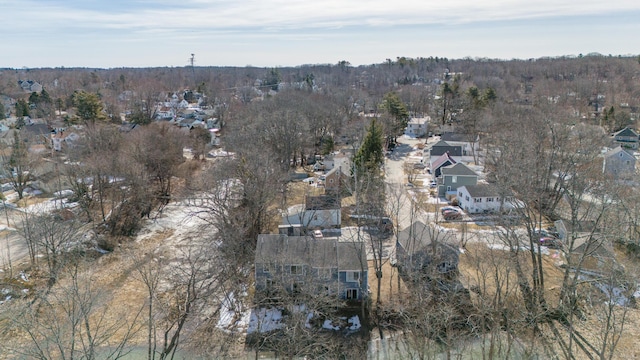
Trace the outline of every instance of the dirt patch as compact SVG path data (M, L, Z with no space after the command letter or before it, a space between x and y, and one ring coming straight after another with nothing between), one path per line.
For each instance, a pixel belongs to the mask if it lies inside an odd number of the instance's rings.
M397 268L392 266L388 261L382 267L382 273L383 273L380 290L380 298L383 303L393 303L400 299L402 293L408 291L404 282L400 277ZM375 270L374 262L370 260L368 263L368 282L371 293L372 304L377 302L378 286Z

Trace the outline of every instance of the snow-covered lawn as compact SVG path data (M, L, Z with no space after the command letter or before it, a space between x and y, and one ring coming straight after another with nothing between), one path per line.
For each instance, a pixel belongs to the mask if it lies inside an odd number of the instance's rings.
M246 328L247 334L257 333L255 332L265 333L283 328L283 323L284 319L283 310L279 308L257 308L250 311L248 326ZM357 314L347 319L347 317L341 317L334 320L330 319L323 320L322 328L326 330L337 331L346 331L350 332L360 330L361 324ZM307 328L312 328L311 321L315 315L303 305L298 305L291 308L293 313L306 313L304 326ZM222 321L223 313L221 308L221 319L218 323L218 328L229 330L229 326L233 323L226 319L245 319L246 314L240 317L231 311L227 311L227 315L224 316L225 321ZM241 321L236 321L240 329L245 324Z

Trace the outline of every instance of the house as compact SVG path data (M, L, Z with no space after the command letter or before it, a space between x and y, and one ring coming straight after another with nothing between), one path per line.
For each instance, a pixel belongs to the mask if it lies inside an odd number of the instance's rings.
M327 155L324 158L322 162L325 171L329 171L337 167L341 169L343 173L347 173L351 168L351 159L353 156L352 152L348 149L343 149L336 153Z
M161 105L157 107L155 118L161 120L170 120L175 118L175 112L173 108L168 106Z
M325 178L325 191L328 193L335 194L339 193L343 182L347 175L341 170L341 168L336 167L326 173Z
M624 148L636 150L638 147L639 138L638 133L629 127L625 127L625 128L615 133L614 134L614 143Z
M442 140L431 146L429 153L431 157L440 156L447 153L451 156L462 156L462 146L460 145L454 146Z
M425 224L419 221L417 221L398 233L396 245L396 264L401 272L415 278L419 279L425 276L446 275L457 273L459 258L459 251L456 245L456 239L453 232L443 231Z
M368 286L368 267L366 257L366 244L362 242L339 241L335 238L316 238L309 236L292 236L277 234L262 234L258 236L255 257L255 287L258 298L268 298L281 291L285 291L289 293L322 294L332 296L342 300L361 301L366 297Z
M631 177L635 174L635 165L636 161L635 157L622 147L618 147L612 150L611 150L604 154L603 165L603 173L608 175L616 179L627 179Z
M19 79L18 84L22 89L23 91L28 92L41 92L43 88L41 84L32 80L20 80Z
M61 151L64 147L68 146L72 146L73 144L77 142L80 137L77 133L73 132L63 131L59 131L51 135L52 146L55 151Z
M472 135L460 133L450 132L446 132L441 135L441 141L445 141L447 143L452 146L462 146L462 156L470 156L476 152L480 149L479 144L479 136L473 137Z
M446 166L453 165L457 163L447 152L439 157L434 159L432 156L430 166L434 179L440 177L441 173L441 169Z
M570 237L574 234L587 233L593 233L595 230L595 221L577 221L574 223L561 219L554 221L554 226L558 234L558 237L566 243Z
M457 199L460 207L470 214L477 213L494 213L503 212L515 208L514 201L512 197L502 197L494 187L488 184L482 184L460 186L458 189Z
M320 195L318 196L308 196L306 197L304 206L294 206L289 208L288 212L284 214L282 224L285 225L292 225L299 224L305 229L328 228L340 227L341 223L341 204L339 196L329 195Z
M467 166L461 163L455 163L457 164L441 167L441 176L437 179L438 185L438 197L451 196L456 196L458 187L468 185L476 185L477 183L478 175Z
M50 137L53 129L46 124L38 123L31 123L33 124L23 126L20 130L22 137L28 141L32 143L42 144L50 142Z
M599 228L596 221L577 221L574 223L562 219L554 222L554 226L563 245L567 258L568 264L576 264L580 263L582 269L597 273L608 272L616 268L620 268L615 259L613 246L611 242L599 232Z
M423 118L411 118L408 122L405 131L405 135L416 138L425 136L427 132L428 123L430 122L430 117L425 117Z

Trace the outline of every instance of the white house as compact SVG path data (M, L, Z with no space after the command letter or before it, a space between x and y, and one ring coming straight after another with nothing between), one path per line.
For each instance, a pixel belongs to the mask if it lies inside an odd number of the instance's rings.
M430 122L430 117L425 117L423 118L412 118L408 121L407 126L405 130L405 135L412 137L419 137L424 136L427 132L428 123Z
M469 214L478 213L494 213L507 211L514 208L514 200L510 197L502 198L497 191L497 190L488 184L478 184L474 185L466 185L458 188L457 199L460 207Z

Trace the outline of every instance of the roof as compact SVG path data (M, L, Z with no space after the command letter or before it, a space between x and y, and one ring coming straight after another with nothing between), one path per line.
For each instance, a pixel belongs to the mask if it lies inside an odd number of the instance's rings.
M414 118L412 117L408 122L408 124L423 124L427 123L430 119L429 117L423 118Z
M443 153L448 153L452 156L462 156L462 145L452 145L444 141L440 141L433 145L430 149L430 156L437 156L445 154Z
M476 185L466 185L459 188L460 189L465 188L471 197L477 198L478 197L486 197L499 196L498 191L492 186L488 184L478 184Z
M306 197L305 204L305 210L333 210L341 208L341 202L339 196L327 195L320 195L318 196L310 196Z
M452 164L456 164L456 161L451 158L448 153L444 153L432 163L432 170L433 170L437 169L442 166L448 161Z
M408 254L412 254L424 250L431 245L433 240L437 241L440 245L440 252L444 249L457 257L458 249L452 245L457 239L453 232L440 230L436 228L426 225L420 221L416 221L406 228L398 233L398 242Z
M22 127L20 130L31 135L47 135L51 133L52 129L46 124L33 124L31 125L27 125Z
M255 261L257 263L264 263L271 262L283 264L292 264L307 265L313 267L336 267L340 270L362 270L361 259L366 262L366 253L365 248L366 244L362 242L340 242L336 239L318 239L308 236L291 236L276 234L260 234L258 238Z
M436 143L437 144L432 145L432 148L435 147L452 146L446 142L447 141L441 140Z
M632 137L638 137L638 134L632 129L628 127L625 127L625 128L615 133L614 134L615 137L619 136Z
M466 142L471 142L468 134L450 132L446 132L441 135L441 140L445 141Z
M606 158L614 156L617 156L618 154L622 154L622 156L627 157L634 160L635 162L635 157L623 148L622 147L618 147L616 148L611 150L606 153L605 153L604 157Z
M441 171L443 175L469 176L479 176L474 171L467 166L461 163L457 163L457 164L447 166L442 168Z

